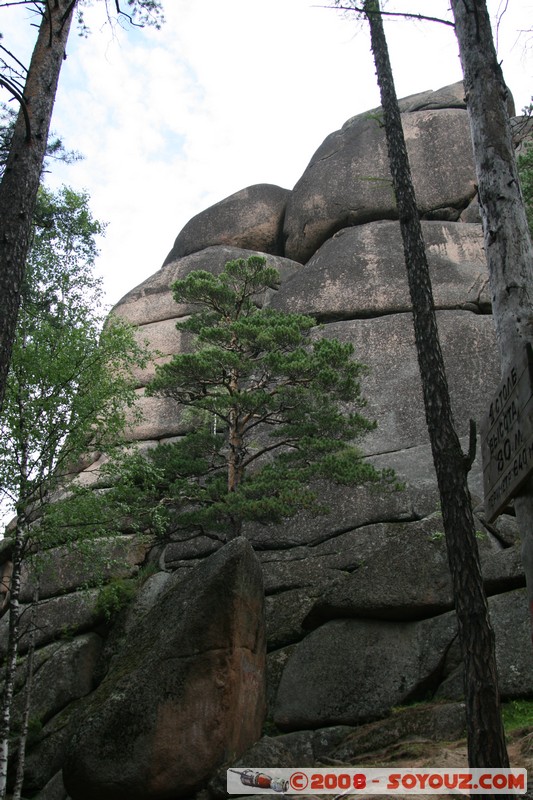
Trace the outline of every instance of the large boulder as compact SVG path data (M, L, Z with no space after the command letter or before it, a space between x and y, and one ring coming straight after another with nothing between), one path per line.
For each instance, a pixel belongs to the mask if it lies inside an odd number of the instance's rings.
M129 414L128 426L126 430L127 437L131 441L140 442L157 440L182 435L190 431L192 423L190 418L180 412L180 406L174 398L168 397L148 396L143 389L137 389L136 393L135 408L133 412Z
M103 615L98 606L99 589L86 589L47 599L37 603L34 622L35 630L35 646L40 647L56 640L68 638L79 633L83 633L92 629L102 620ZM21 636L19 640L19 652L23 653L27 651L31 639L28 634L29 628L27 624L29 605L21 605ZM0 621L0 660L6 657L8 641L9 615L4 615Z
M166 262L162 268L136 287L131 290L117 303L112 312L134 325L142 326L163 320L174 319L190 314L193 309L191 305L175 303L172 292L172 285L178 279L183 279L192 271L203 270L219 275L228 261L258 255L265 255L260 250L221 245L210 247L185 257ZM282 283L295 271L301 268L301 264L275 255L269 255L268 264L278 269Z
M321 333L354 345L356 359L367 365L369 370L361 381L363 393L368 402L364 412L366 416L379 422L377 429L365 435L362 445L368 455L407 449L426 443L428 439L412 319L410 313L387 315L370 319L357 319L326 324ZM486 412L487 399L498 385L500 380L493 323L491 317L460 310L437 311L438 327L458 433L461 437L468 433L469 418L478 419Z
M329 135L313 156L306 170L295 186L288 202L284 225L285 256L306 263L324 242L342 228L381 219L395 219L397 215L389 168L384 128L378 111L353 118L338 131ZM461 108L436 108L402 113L402 122L420 211L430 218L456 220L475 194L476 179L470 143L470 131L467 111Z
M321 321L375 316L409 311L411 306L399 223L394 221L377 221L343 229L326 241L312 257L303 270L296 271L272 298L271 305L281 310L311 314ZM422 226L430 270L434 297L436 307L441 309L462 308L487 311L490 307L488 278L481 225L434 221L423 221Z
M46 786L53 776L60 772L64 763L66 751L77 725L77 715L82 701L78 700L73 703L46 723L38 735L35 745L28 750L25 762L24 795L31 798L40 789ZM57 778L56 783L51 785L57 787Z
M385 544L367 559L343 581L327 589L319 599L304 622L306 626L311 627L326 620L342 617L365 617L408 620L433 616L453 608L453 594L442 525L442 519L439 515L419 523L412 523L394 526ZM394 581L390 578L389 564L395 564Z
M258 250L270 254L282 255L282 225L287 201L290 196L290 191L272 184L258 184L246 188L235 193L198 214L189 221L178 235L173 247L165 260L164 265L182 257L214 245L221 245Z
M418 622L388 622L360 619L343 619L330 621L314 631L296 646L284 670L278 691L273 721L282 729L295 730L343 724L352 725L386 715L392 707L409 700L423 697L430 688L436 685L445 655L456 634L455 619L450 614Z
M98 609L97 591L64 593L93 578L72 554L55 553L57 569L43 572L41 590L48 598L39 604L35 697L42 728L28 752L24 795L49 800L168 800L196 794L226 797L225 770L228 764L274 766L353 762L363 753L411 738L453 738L464 733L463 703L390 713L392 707L420 699L462 698L461 657L431 450L427 434L402 245L387 160L380 108L350 119L321 145L293 192L267 185L248 187L197 215L182 229L162 268L125 296L114 309L154 351L151 366L136 374L138 403L145 419L132 419L130 437L140 452L185 433L192 423L172 399L146 396L145 387L157 365L190 348L192 339L175 328L195 307L174 302L171 284L200 268L219 275L227 261L262 254L281 274L280 284L257 299L258 305L313 314L320 325L312 334L336 337L354 346L355 358L369 366L361 380L366 414L379 425L360 442L365 458L379 469L393 467L403 485L340 486L321 481L315 484L320 500L331 509L327 516L304 511L281 525L245 524L242 539L225 545L201 532L178 531L154 545L146 559L157 572L144 583L134 601L111 626ZM479 419L500 379L494 335L463 85L459 83L434 92L423 92L400 101L422 217L441 338L456 422L464 452L468 449L468 419ZM494 524L484 524L480 456L468 476L479 523L483 576L490 599L502 693L508 699L533 695L528 612L515 518L503 514ZM94 452L70 470L80 484L106 490L100 469L107 456ZM258 741L263 715L265 673L268 680L266 728L275 723L290 733ZM144 545L132 540L122 575L135 572ZM19 717L25 664L22 657L16 679L15 723ZM0 622L0 640L6 642L7 615ZM1 560L9 578L8 544ZM32 588L25 577L24 598ZM269 651L265 666L265 634Z
M113 537L102 537L92 542L91 547L81 547L75 544L69 547L55 548L35 555L33 559L23 562L21 573L21 581L20 602L31 602L38 575L39 589L39 596L42 600L67 593L79 588L120 577L130 577L136 574L150 547L149 541L139 536L129 535L122 535Z
M64 709L69 703L90 693L94 687L94 679L95 671L102 647L102 638L95 633L90 632L54 647L50 655L36 671L32 687L31 708L32 718L43 724ZM15 697L13 710L15 723L21 719L24 710L25 692L19 692Z
M64 786L61 772L57 772L48 782L39 793L34 800L69 800Z
M386 719L360 726L345 736L340 744L329 755L335 762L354 763L365 753L400 743L406 739L442 741L448 742L464 738L466 731L466 722L465 707L463 703L435 704L428 703L418 706L402 708Z
M146 614L130 627L125 644L112 662L108 674L81 711L63 771L66 789L73 800L147 800L187 796L203 784L218 765L239 755L259 738L263 720L265 697L265 644L261 568L246 539L238 538L223 547L180 582L172 581Z
M372 533L366 534L374 523L414 519L411 493L389 485L373 484L353 487L328 483L324 480L313 483L313 489L320 504L330 509L332 513L323 515L303 510L294 517L286 520L282 525L245 523L243 531L256 550L282 551L279 557L288 558L287 548L296 548L301 545L311 548L313 553L322 548L339 553L339 542L343 542L345 558L353 558L352 550L354 546L359 550L362 540L372 543ZM343 540L342 533L350 537L350 546Z
M530 626L526 589L519 589L502 593L488 599L491 623L494 630L496 646L495 650L498 675L498 685L501 696L505 700L521 697L529 697L533 695L533 651L531 647ZM459 664L438 689L437 695L438 699L461 699L463 695L463 668L458 654L454 656Z
M390 533L382 546L361 562L358 568L323 591L303 623L305 627L313 627L325 621L341 617L357 617L406 620L421 619L440 614L454 607L453 590L441 513L435 513L424 520L387 526ZM517 560L517 549L501 550L498 542L490 535L482 530L479 522L477 542L485 585L503 590L513 588L523 580L523 571ZM394 564L394 577L390 571L390 564Z
M280 680L274 711L274 720L282 729L293 730L336 724L355 724L375 717L384 716L396 705L435 694L437 698L458 700L463 696L463 676L457 630L456 615L454 611L417 622L394 622L365 619L338 619L327 622L293 647ZM489 598L489 608L496 641L496 657L501 695L504 699L529 696L533 693L533 654L531 650L526 589L519 589Z

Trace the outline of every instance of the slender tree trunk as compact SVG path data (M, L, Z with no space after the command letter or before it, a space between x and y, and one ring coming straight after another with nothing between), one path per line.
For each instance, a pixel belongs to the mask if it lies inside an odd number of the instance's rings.
M236 491L242 479L243 467L243 442L242 435L239 430L237 413L234 409L230 414L229 446L228 467L228 478L227 487L229 495ZM230 515L231 527L231 531L228 536L228 540L239 537L242 529L242 521Z
M68 0L50 0L43 18L29 68L23 95L25 106L19 113L4 174L0 186L0 411L2 406L20 302L20 294L30 237L33 214L47 142L54 102L75 2Z
M227 493L235 492L243 479L244 469L243 465L244 459L244 445L239 410L235 403L229 413L229 422L228 441L229 445ZM233 539L240 536L242 528L242 521L238 518L231 517L231 531L227 539ZM236 398L239 390L239 380L237 372L233 372L229 387L231 396Z
M24 695L24 706L17 758L17 765L15 781L12 797L12 800L21 800L22 789L24 777L26 747L28 735L33 685L34 662L36 631L35 623L36 609L39 597L39 590L38 584L33 593L32 603L30 615L29 644L27 656L27 662L26 677Z
M451 0L463 71L467 105L470 118L486 253L489 272L493 315L500 352L503 374L520 359L526 342L533 342L533 247L529 233L524 203L520 188L507 106L508 93L494 46L489 14L484 0ZM522 554L528 590L533 642L533 482L531 478L515 501L516 515L522 538Z
M25 426L21 398L19 399L21 433L24 444L21 450L20 461L20 497L17 507L17 523L12 560L13 564L10 587L9 604L9 612L8 643L5 670L5 681L0 714L0 800L5 800L7 788L7 779L9 755L9 741L11 729L11 716L19 641L20 637L20 602L21 570L24 553L26 524L26 504L28 497L29 489L27 477L28 451L27 440L24 435Z
M19 601L20 591L21 568L24 543L23 525L18 523L15 538L13 556L13 570L11 580L9 614L8 644L5 669L5 679L0 716L0 800L5 800L7 788L7 777L9 750L9 738L11 726L11 712L14 690L20 631L20 605Z
M448 387L438 333L428 265L393 78L378 0L365 0L365 11L370 25L372 46L383 108L390 164L399 216L412 305L416 344L423 389L426 417L439 488L464 666L469 763L471 767L507 767L508 761L504 733L501 719L493 634L483 587L470 497L467 485L468 462L463 454L453 421Z

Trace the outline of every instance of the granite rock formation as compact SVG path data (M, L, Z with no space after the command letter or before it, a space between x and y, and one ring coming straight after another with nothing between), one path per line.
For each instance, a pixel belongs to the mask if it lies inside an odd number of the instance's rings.
M241 754L251 742L260 737L264 713L265 679L265 641L261 568L249 544L242 538L232 541L183 580L170 579L148 612L131 626L106 675L77 718L75 732L67 750L63 773L69 795L86 800L134 800L147 797L162 798L186 796L204 784L219 764Z
M197 268L220 272L227 260L259 252L280 271L280 285L261 300L275 308L314 314L323 334L354 343L356 357L370 367L361 384L377 428L361 442L366 455L378 467L392 466L406 488L398 491L316 485L332 510L326 517L304 513L280 526L246 526L239 548L239 563L249 567L231 574L235 591L207 579L217 564L233 563L234 547L201 535L153 546L147 556L138 542L124 538L129 555L122 576L134 575L145 559L156 568L125 615L111 629L99 612L80 566L72 563L56 584L50 575L48 597L39 607L44 632L38 650L43 684L56 663L75 665L84 653L84 679L59 693L39 693L40 732L29 753L25 792L42 800L65 800L63 770L70 799L94 797L142 800L192 795L205 786L212 797L225 797L221 766L229 761L261 767L350 762L373 743L414 735L430 740L460 736L464 731L460 658L436 483L426 429L401 243L378 109L350 120L320 146L292 191L269 185L249 187L197 215L181 230L162 268L123 298L115 308L157 352L154 364L191 345L174 327L191 309L172 300L171 282ZM470 417L479 420L499 379L499 364L492 323L467 116L461 83L400 101L432 273L438 321L459 434L466 438ZM487 525L482 506L481 466L476 460L471 475L483 572L495 628L502 695L505 700L533 695L533 665L517 533L510 513ZM145 448L182 434L188 426L172 400L144 397L144 387L155 369L153 364L138 377L138 396L145 420L131 425L130 440ZM242 698L251 680L254 693L243 735L219 724L214 697L221 691L236 720L243 713ZM265 594L267 731L282 730L284 735L259 737L262 713L260 597L261 578ZM194 737L199 726L214 745L209 755L198 743L191 769L184 725ZM391 708L417 699L448 701L388 718ZM98 479L97 455L77 476L86 485ZM228 621L227 636L216 636L209 625L221 616ZM193 686L198 686L206 702L187 702ZM246 589L248 600L238 611L232 599ZM5 652L6 618L0 622L0 648ZM61 638L68 623L72 650ZM240 668L244 677L239 689L234 682ZM9 547L2 558L9 573Z

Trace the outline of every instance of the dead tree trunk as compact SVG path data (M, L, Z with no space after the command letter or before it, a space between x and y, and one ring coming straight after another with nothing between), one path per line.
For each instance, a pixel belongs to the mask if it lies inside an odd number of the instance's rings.
M533 343L533 247L529 233L525 208L520 188L507 106L508 92L495 50L489 16L485 0L451 0L464 77L464 83L471 128L478 184L478 189L490 283L493 316L501 358L502 374L519 361L527 342ZM533 641L533 480L529 479L515 502L515 511L522 539L522 556L527 582Z

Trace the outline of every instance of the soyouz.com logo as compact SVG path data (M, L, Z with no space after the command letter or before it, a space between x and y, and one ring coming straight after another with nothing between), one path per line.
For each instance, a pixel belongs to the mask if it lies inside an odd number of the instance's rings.
M527 786L527 773L525 769L444 769L414 768L395 769L329 768L320 769L310 768L243 768L227 770L227 794L248 794L275 793L296 795L301 794L365 795L386 793L390 795L425 794L465 794L472 795L489 793L494 794L525 794Z

